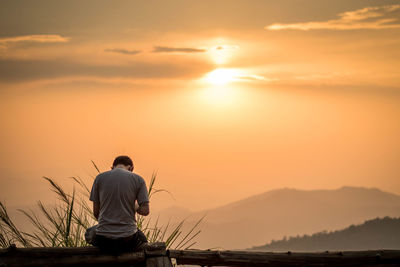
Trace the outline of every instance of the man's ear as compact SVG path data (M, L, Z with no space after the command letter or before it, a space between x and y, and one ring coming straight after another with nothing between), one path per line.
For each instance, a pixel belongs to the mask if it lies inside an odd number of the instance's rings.
M129 171L131 171L132 172L134 168L131 166L129 167Z
M114 165L113 167L112 165L111 170L114 169Z

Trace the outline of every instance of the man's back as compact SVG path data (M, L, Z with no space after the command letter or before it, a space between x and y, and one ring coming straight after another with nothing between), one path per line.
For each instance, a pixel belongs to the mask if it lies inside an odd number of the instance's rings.
M113 239L131 236L137 231L135 216L135 200L140 205L149 201L148 198L147 188L144 179L140 176L122 168L114 168L112 170L99 174L94 181L90 199L94 202L100 203L99 222L98 227L96 231L98 235L106 236Z

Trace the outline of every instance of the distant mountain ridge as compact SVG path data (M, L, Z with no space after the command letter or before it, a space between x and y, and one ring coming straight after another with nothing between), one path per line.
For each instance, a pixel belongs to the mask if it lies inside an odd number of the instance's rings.
M395 218L385 217L366 221L362 224L358 225L352 225L342 230L330 232L320 232L312 235L308 235L285 238L275 241L274 240L263 246L253 247L252 250L285 251L328 251L359 250L390 249L400 249L400 218Z
M273 239L280 239L284 236L295 236L299 234L310 234L327 230L342 229L352 224L359 224L370 219L387 216L394 217L400 217L400 196L373 188L351 187L346 186L333 190L315 190L279 189L270 191L241 200L213 209L192 213L186 217L190 228L190 222L195 220L206 214L205 222L201 225L202 232L197 239L197 247L202 248L243 249L259 244L264 244ZM161 222L172 218L165 213L160 218Z

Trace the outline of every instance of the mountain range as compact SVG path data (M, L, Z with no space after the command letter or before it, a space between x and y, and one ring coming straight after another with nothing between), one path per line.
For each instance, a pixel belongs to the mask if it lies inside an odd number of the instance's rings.
M395 218L386 217L369 220L360 225L352 225L342 230L327 232L326 231L313 234L286 238L276 241L274 240L264 246L254 247L251 249L255 250L278 251L332 251L355 250L368 250L391 249L400 249L400 218Z
M190 212L178 207L173 207L159 213L159 222L163 223L169 220L177 222L186 217L186 229L190 228L198 219L205 215L205 219L200 226L201 232L197 239L196 248L244 249L268 243L273 239L280 239L286 236L295 236L299 234L310 234L323 231L342 229L352 224L360 224L367 220L384 216L400 217L400 196L392 193L385 192L375 188L347 187L342 187L334 190L315 190L279 189L270 191L231 203L224 206L198 212Z

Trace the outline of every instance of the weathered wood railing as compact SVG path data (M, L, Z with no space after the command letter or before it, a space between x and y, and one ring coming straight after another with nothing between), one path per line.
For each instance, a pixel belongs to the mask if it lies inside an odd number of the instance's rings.
M324 266L400 266L400 250L383 250L309 253L281 253L246 251L223 251L201 250L166 250L164 243L154 243L144 250L117 255L102 254L96 247L72 248L19 248L11 247L7 249L0 249L0 267L17 266L83 266L132 266L138 265L153 267L161 266L166 267L172 266L170 258L175 259L178 265L184 264L206 266Z
M145 263L145 266L154 267L163 266L168 267L172 266L171 262L167 254L167 251L164 243L153 243L144 250L116 255L102 253L98 248L94 247L64 248L46 248L42 247L34 248L20 248L10 247L6 249L0 249L0 267L9 267L13 266L17 267L28 266L58 266L56 267L66 266L135 266L136 264Z
M358 251L338 252L290 253L292 252L282 253L266 252L244 251L213 251L191 250L169 250L169 256L176 259L178 264L194 264L204 266L294 266L370 266L400 266L400 250Z

